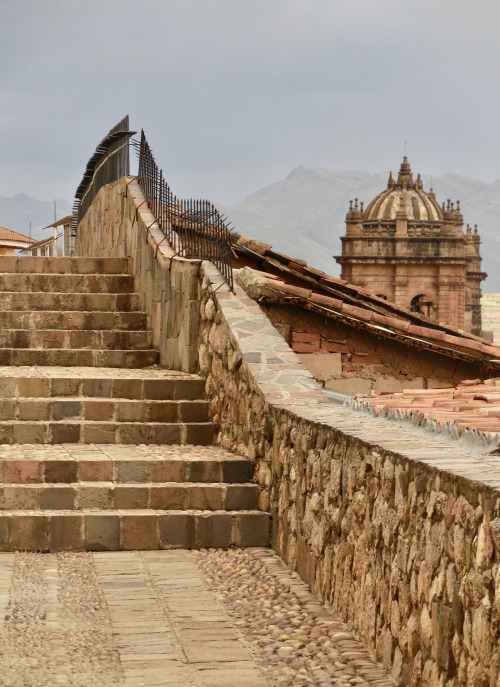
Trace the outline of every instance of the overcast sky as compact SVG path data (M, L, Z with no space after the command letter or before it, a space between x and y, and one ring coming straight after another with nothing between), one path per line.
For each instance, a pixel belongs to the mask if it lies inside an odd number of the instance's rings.
M144 128L158 163L162 167L173 191L180 196L207 197L215 202L234 203L256 189L282 178L297 165L378 172L398 168L406 145L413 170L428 174L454 173L491 182L500 178L499 132L500 122L500 1L491 0L0 0L0 197L24 193L40 199L63 198L71 202L88 160L100 139L124 114L130 114L132 129Z

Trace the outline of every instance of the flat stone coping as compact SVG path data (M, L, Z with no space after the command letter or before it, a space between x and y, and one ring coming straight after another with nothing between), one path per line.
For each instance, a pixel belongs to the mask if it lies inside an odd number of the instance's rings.
M185 550L97 553L0 553L0 670L5 684L40 684L70 687L139 687L235 687L312 686L395 685L389 677L341 622L332 616L270 550L262 549L193 552ZM239 594L239 585L252 586L251 593ZM243 602L251 613L242 618ZM250 622L257 613L259 622Z
M398 421L373 416L369 411L362 412L333 404L309 407L300 405L288 409L303 417L341 431L346 435L356 437L375 448L379 447L403 456L411 460L429 465L439 470L465 478L470 481L485 484L491 488L500 491L500 455L491 452L491 447L469 438L455 439L446 434L435 433L425 428L414 427L404 420Z

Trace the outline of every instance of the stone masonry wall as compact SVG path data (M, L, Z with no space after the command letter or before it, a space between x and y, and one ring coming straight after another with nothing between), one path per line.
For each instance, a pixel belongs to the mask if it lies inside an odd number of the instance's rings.
M361 636L401 684L410 685L500 687L500 460L450 441L327 403L323 393L256 304L237 287L235 295L222 285L216 270L203 263L200 360L222 445L251 457L255 462L255 477L264 487L261 506L270 508L273 518L273 546L289 565Z
M160 361L163 366L188 372L196 372L198 368L199 282L200 261L173 258L174 252L165 240L145 202L141 189L135 179L124 178L101 189L78 227L75 251L76 256L101 257L130 257L141 308L148 314L148 325L153 331L153 342L160 352Z
M179 369L195 369L197 355L214 417L219 426L219 444L251 458L255 464L255 480L264 486L260 506L273 515L273 545L286 562L356 631L401 684L448 687L500 687L500 458L457 443L329 403L323 391L258 306L238 287L233 295L212 263L178 260L164 243L151 215L145 209L137 186L122 182L103 188L79 227L78 254L132 256L138 288L165 365Z

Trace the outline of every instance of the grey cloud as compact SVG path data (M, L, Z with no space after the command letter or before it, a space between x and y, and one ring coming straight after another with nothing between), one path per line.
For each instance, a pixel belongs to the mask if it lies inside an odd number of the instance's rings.
M301 164L373 172L398 165L405 139L414 168L438 174L450 171L491 181L500 176L494 147L500 102L494 86L500 50L496 36L500 10L497 0L451 0L408 2L397 0L237 0L57 0L6 2L1 3L0 59L0 196L24 192L37 197L71 197L97 142L122 115L129 112L134 128L144 127L157 158L175 190L184 195L202 195L230 203Z

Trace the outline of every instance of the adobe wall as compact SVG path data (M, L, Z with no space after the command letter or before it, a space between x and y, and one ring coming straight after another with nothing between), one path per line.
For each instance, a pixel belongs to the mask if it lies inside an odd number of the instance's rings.
M174 252L165 240L145 202L141 189L135 179L124 178L101 189L78 227L75 249L75 256L102 257L129 257L131 261L131 270L135 278L135 288L139 296L140 308L147 313L148 325L153 331L153 342L160 352L160 365L192 373L198 371L199 285L200 260L173 259Z
M442 356L422 348L417 349L385 338L324 316L303 310L296 306L261 303L261 307L316 380L326 388L353 394L388 391L398 391L409 388L455 387L462 379L482 378L481 366L457 361L450 357Z
M313 591L355 630L400 684L449 687L500 686L500 489L493 487L495 458L481 455L481 448L468 449L443 438L327 403L321 390L259 308L238 286L234 296L221 282L216 270L203 263L200 365L223 446L249 456L255 463L255 479L266 488L261 497L261 507L270 509L273 520L273 547L311 587Z

